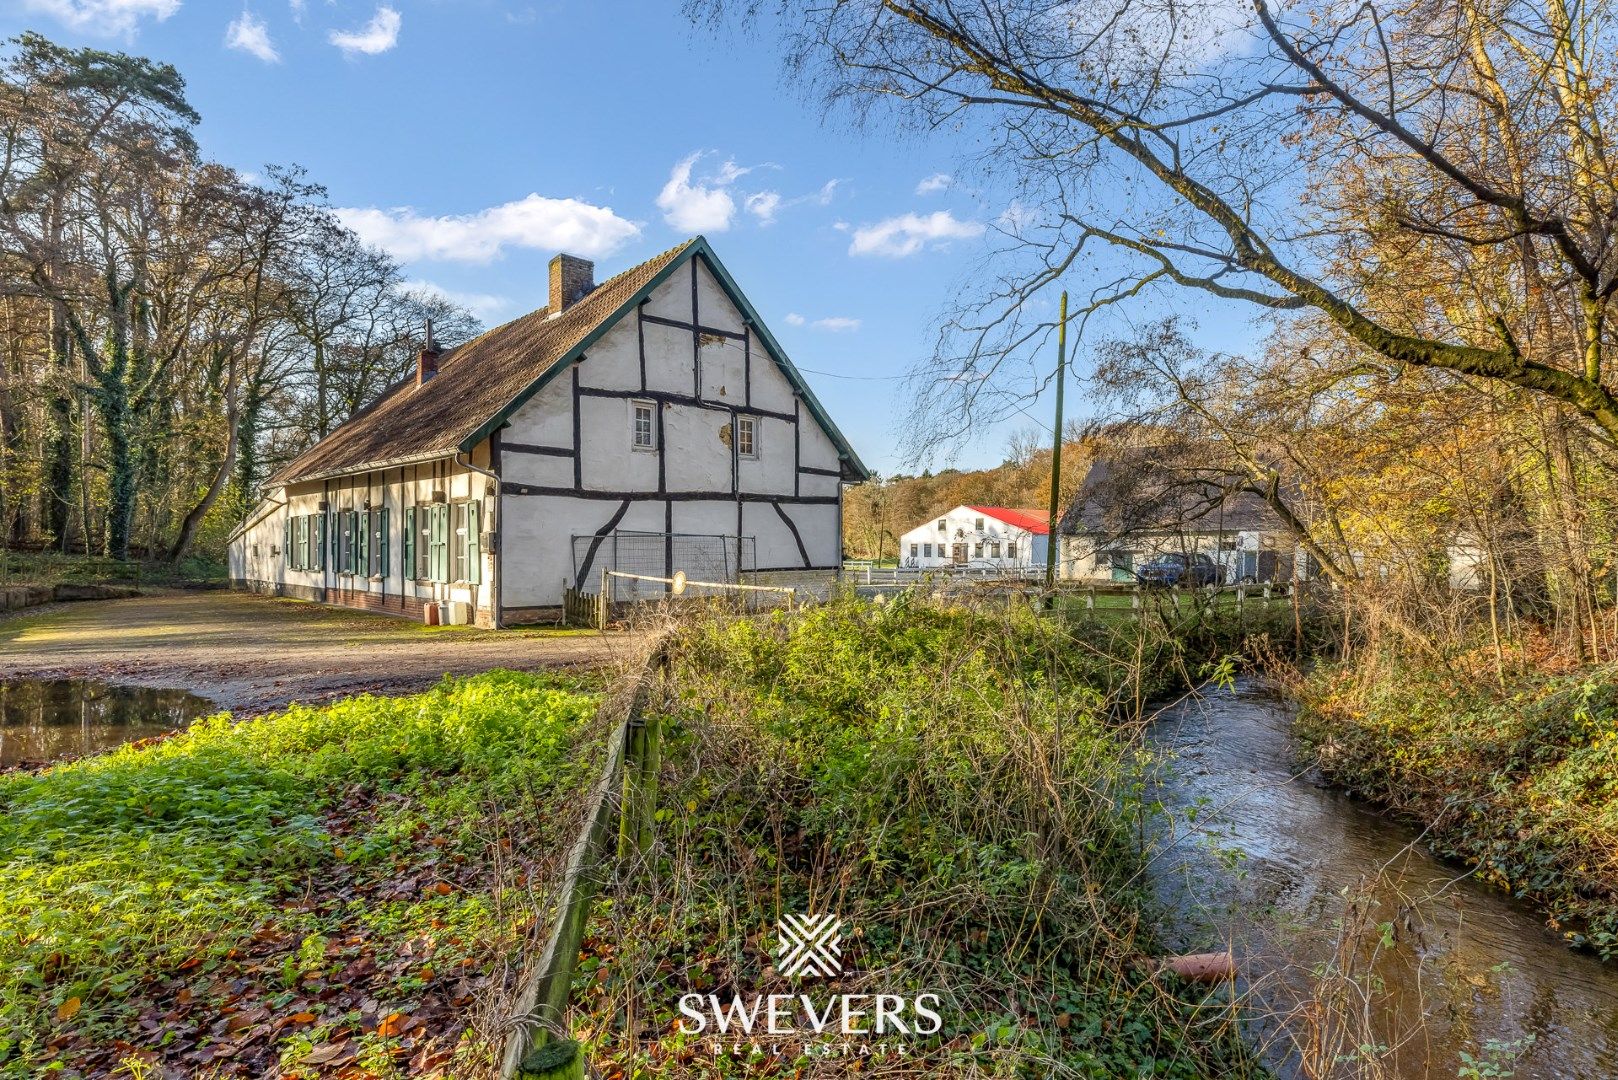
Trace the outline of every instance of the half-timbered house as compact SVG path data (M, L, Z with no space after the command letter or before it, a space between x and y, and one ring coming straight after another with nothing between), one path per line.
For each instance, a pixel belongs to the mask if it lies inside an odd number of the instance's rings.
M561 603L566 587L590 591L603 566L633 550L638 571L670 576L678 569L790 580L834 576L841 562L842 485L868 476L861 462L705 240L700 236L597 285L591 262L563 254L551 261L548 305L446 352L423 349L415 372L273 475L259 504L230 539L230 577L241 588L418 617L434 601L452 618L492 625L545 618ZM702 551L718 553L721 568L679 565Z

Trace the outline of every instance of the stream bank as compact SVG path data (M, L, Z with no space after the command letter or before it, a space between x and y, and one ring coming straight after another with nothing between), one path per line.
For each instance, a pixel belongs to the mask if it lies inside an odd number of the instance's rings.
M1534 910L1432 854L1415 829L1379 814L1298 765L1292 710L1254 680L1242 679L1231 690L1213 690L1165 710L1148 733L1152 745L1173 758L1158 790L1165 812L1152 862L1153 884L1169 920L1162 933L1170 945L1188 952L1227 947L1235 951L1253 1018L1250 1029L1280 1077L1303 1077L1306 1062L1337 1059L1334 1075L1410 1078L1511 1075L1524 1080L1618 1075L1618 968L1568 948Z

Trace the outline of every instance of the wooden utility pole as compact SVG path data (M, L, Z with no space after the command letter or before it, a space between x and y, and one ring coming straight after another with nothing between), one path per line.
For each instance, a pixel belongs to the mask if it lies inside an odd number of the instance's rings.
M1061 469L1063 446L1063 412L1066 358L1066 332L1068 296L1065 290L1061 295L1058 334L1058 363L1056 375L1055 416L1047 546L1047 562L1045 588L1047 594L1046 607L1053 606L1058 556L1058 530Z

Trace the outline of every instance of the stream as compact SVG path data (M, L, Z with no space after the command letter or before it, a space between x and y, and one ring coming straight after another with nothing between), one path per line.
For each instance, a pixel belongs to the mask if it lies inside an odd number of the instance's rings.
M1212 690L1163 711L1148 731L1150 744L1173 757L1156 795L1167 806L1152 863L1153 884L1170 918L1161 933L1168 947L1187 952L1232 949L1253 1017L1250 1030L1269 1064L1283 1077L1303 1077L1306 1060L1339 1060L1331 1075L1410 1078L1503 1077L1584 1080L1618 1077L1618 967L1570 950L1531 908L1469 878L1464 868L1435 858L1423 847L1417 829L1387 818L1300 768L1290 734L1291 710L1255 681L1243 679L1230 690ZM1352 1017L1326 1025L1320 1016Z

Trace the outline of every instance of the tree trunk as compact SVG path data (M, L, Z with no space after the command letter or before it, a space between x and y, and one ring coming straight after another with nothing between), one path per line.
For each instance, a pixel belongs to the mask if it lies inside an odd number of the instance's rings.
M226 409L227 443L224 455L214 473L202 498L185 516L181 523L177 537L168 554L168 562L177 563L187 554L198 528L224 489L235 468L240 434L239 411L237 404L237 362L233 360L226 390Z

